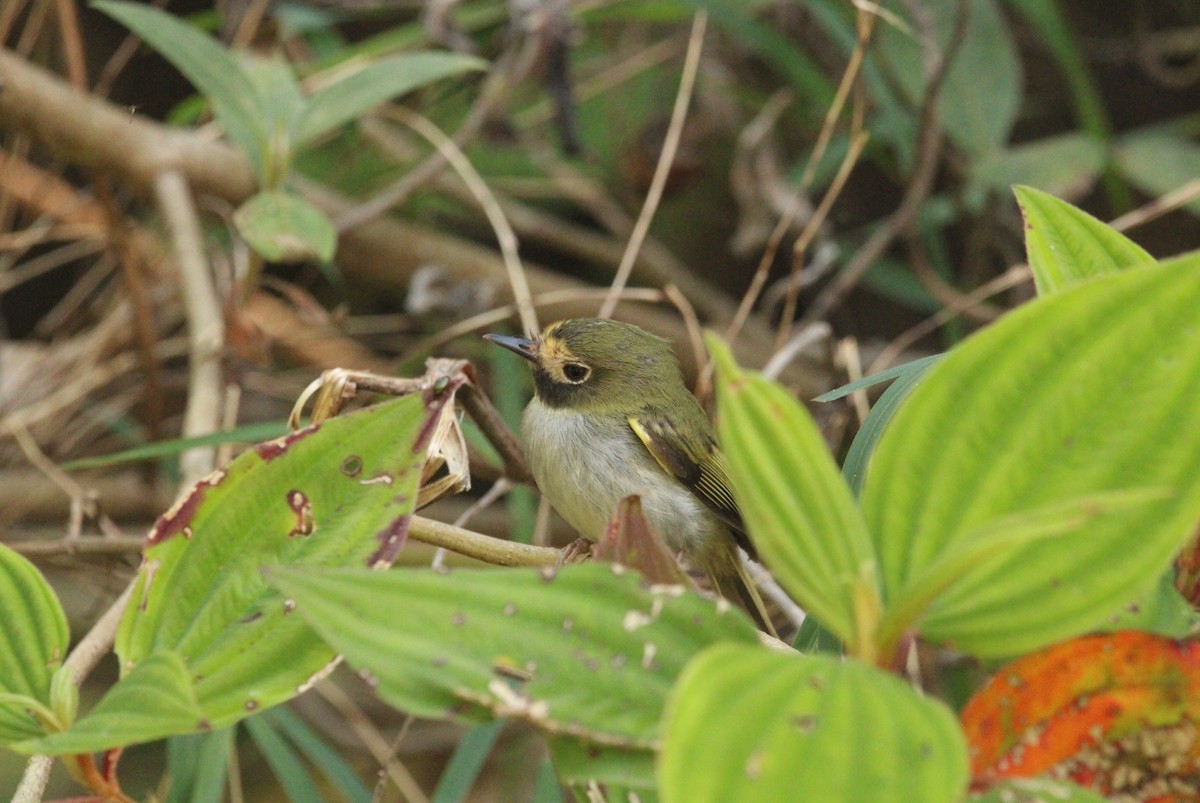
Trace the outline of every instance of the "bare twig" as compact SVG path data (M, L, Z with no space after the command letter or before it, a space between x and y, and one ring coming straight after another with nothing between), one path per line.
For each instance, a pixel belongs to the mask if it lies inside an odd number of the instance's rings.
M458 146L434 124L420 114L399 106L393 106L386 113L411 127L431 142L455 170L481 206L494 230L500 247L512 292L524 328L531 334L540 330L528 282L518 254L517 238L504 213L490 189Z
M156 179L156 191L159 207L170 232L180 273L180 290L187 316L190 349L189 394L181 434L184 438L217 432L221 423L222 387L221 351L224 343L224 321L205 255L199 219L183 174L176 170L165 170ZM180 457L182 487L187 487L212 471L215 466L213 449L205 447L186 451Z
M502 540L416 515L411 521L408 534L411 539L438 547L442 547L458 553L490 564L504 566L549 567L557 566L562 552L556 549Z
M937 107L946 75L963 40L970 4L964 0L956 0L955 20L950 38L943 50L933 55L918 122L918 134L916 168L896 210L872 235L837 276L816 298L799 322L803 326L825 317L861 279L869 269L884 253L896 237L908 227L932 188L938 164L943 133Z
M1000 292L1030 280L1031 273L1027 265L1017 265L989 282L962 296L961 300L912 327L894 339L879 354L866 372L869 375L885 369L890 366L901 353L913 343L959 315L965 310Z
M598 317L603 318L611 317L620 298L620 292L624 289L663 193L670 170L673 163L688 111L702 48L707 19L707 12L699 11L694 16L683 70L671 117L655 172L643 206L627 244L626 249L612 282L609 294L598 311Z
M1200 197L1200 178L1194 178L1175 189L1111 221L1109 225L1115 229L1122 232L1140 226L1192 202Z
M793 224L797 215L807 204L805 192L809 187L834 131L850 91L857 81L866 48L874 28L876 17L875 10L860 7L857 22L858 39L830 107L827 111L814 148L797 189L769 237L749 288L744 295L737 312L725 333L725 339L732 342L738 336L766 283L771 266L786 234ZM839 171L847 175L855 162L847 155ZM826 193L827 209L838 194L832 189ZM777 349L788 336L782 329L777 340ZM821 221L817 220L808 239L815 235ZM795 271L802 265L802 256L793 262ZM856 113L855 118L861 128L860 116ZM798 293L799 284L793 281ZM857 137L858 127L852 133Z

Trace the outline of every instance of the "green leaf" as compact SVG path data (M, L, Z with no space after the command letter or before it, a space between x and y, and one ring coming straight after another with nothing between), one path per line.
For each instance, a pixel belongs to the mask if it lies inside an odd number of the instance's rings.
M390 564L402 544L413 505L430 424L453 395L454 384L439 395L411 396L354 412L255 447L199 483L156 523L148 538L145 559L117 636L116 649L125 673L156 650L169 649L185 656L201 707L213 728L222 727L297 695L328 665L335 655L293 610L294 604L265 583L259 569L265 565L380 566Z
M0 694L33 700L45 710L51 707L51 679L65 657L69 641L69 632L65 613L53 590L37 568L21 555L6 546L0 545L0 645ZM43 726L18 699L0 702L0 743L7 744L43 734Z
M307 108L296 126L295 139L299 145L308 144L387 100L453 75L486 68L486 62L473 56L442 52L414 52L402 54L375 62L314 92L308 99Z
M1008 24L993 0L968 0L966 27L944 80L937 106L939 118L948 136L973 157L980 158L1002 147L1006 143L1020 107L1022 92L1021 66ZM925 94L926 57L916 36L923 26L915 21L904 6L892 10L903 20L907 30L888 23L878 26L878 51L890 65L889 76L893 77L913 105L920 104ZM954 32L958 3L936 3L925 10L932 19L937 50L944 52Z
M963 546L996 521L1070 500L1136 489L1163 489L1169 496L1126 512L1091 520L1082 536L1030 542L980 566L938 598L921 622L922 635L979 656L998 657L1024 652L1085 632L1156 581L1200 518L1200 405L1200 333L1194 313L1200 306L1200 256L1172 264L1109 275L1032 302L974 336L946 356L914 392L884 434L870 467L861 503L880 558L887 600L895 601L940 557Z
M1153 264L1153 257L1130 240L1090 215L1044 192L1025 186L1013 188L1025 220L1027 253L1039 295L1048 295L1095 276L1116 272L1130 267Z
M268 765L292 803L323 803L323 798L315 786L312 778L300 757L292 746L280 735L271 722L261 717L251 717L245 720L244 725L265 759Z
M793 648L802 654L817 654L822 653L840 655L843 651L843 645L835 635L822 625L812 615L807 615L801 625L793 641Z
M234 743L235 727L228 727L214 732L174 736L167 740L167 774L170 782L165 803L223 803L230 751Z
M884 392L872 407L854 439L844 461L842 472L852 492L856 497L860 495L868 463L880 438L894 415L908 396L942 355L933 355L899 367L908 369Z
M145 4L110 0L96 0L92 5L130 29L179 70L211 103L215 114L228 136L248 155L259 178L263 179L270 134L264 123L270 109L255 84L228 51L214 40L176 17Z
M371 803L372 795L353 768L346 762L334 747L319 734L315 732L295 713L286 706L280 706L262 713L258 717L266 720L298 748L301 753L321 772L349 803Z
M294 131L306 108L306 102L290 65L278 53L270 57L241 54L240 62L244 71L257 88L263 106L261 123L268 136L265 148L266 165L262 175L262 186L269 189L278 188L290 170L294 146Z
M822 656L795 656L739 645L719 645L706 650L688 666L671 697L664 719L664 742L659 772L662 800L693 803L827 801L952 803L964 795L969 775L966 743L952 711L938 701L919 696L899 679L863 663Z
M742 371L734 362L730 350L711 334L706 340L715 364L718 407L717 425L719 440L726 455L737 501L754 542L777 579L795 599L849 646L857 643L856 624L862 612L873 616L879 597L874 556L865 522L822 437L807 411L781 386L756 374Z
M1096 629L1103 632L1116 632L1124 630L1139 630L1178 640L1184 639L1200 630L1200 615L1177 589L1174 582L1174 571L1167 571L1153 589L1121 607L1119 611Z
M1076 500L1052 503L1031 511L1023 511L992 521L955 543L912 578L906 586L891 599L880 626L880 638L885 654L894 649L906 631L916 629L918 620L926 609L957 582L970 582L971 573L1010 556L1021 547L1044 539L1080 536L1088 525L1103 517L1129 513L1141 514L1140 506L1165 498L1168 494L1150 489L1104 492ZM959 612L943 599L938 614L942 619L953 619ZM1035 572L1025 573L1031 586L1040 585L1041 579Z
M178 653L168 650L159 650L148 656L107 692L96 706L67 731L20 743L13 748L24 753L44 753L54 755L89 753L112 747L151 741L178 733L211 730L211 725L197 701L193 682L185 661Z
M1033 184L1056 196L1081 197L1090 190L1105 167L1108 156L1102 141L1086 133L1075 131L1060 135L1048 137L992 152L970 165L972 186L981 190L1007 190L1013 185Z
M923 373L926 367L931 365L943 356L935 354L886 369L834 389L814 398L814 402L828 402L843 398L854 392L918 372Z
M563 799L561 787L555 772L553 763L549 759L545 759L539 765L535 781L532 803L562 803Z
M517 569L464 571L447 574L417 569L384 573L361 570L271 569L269 579L299 603L297 610L350 664L368 673L381 699L415 715L426 717L507 715L528 720L547 732L616 747L655 747L662 702L687 659L709 644L724 640L754 643L755 631L741 612L677 587L645 587L639 575L618 566L569 566L556 574Z
M601 745L572 736L550 736L547 740L553 762L559 778L563 783L572 787L585 787L591 782L602 782L608 787L615 786L637 790L643 796L657 788L655 773L656 750L650 748L616 747Z
M461 737L455 750L445 768L434 792L432 803L460 803L466 799L495 742L504 723L502 718L489 723L472 727Z
M61 464L62 470L73 471L108 466L160 457L173 456L198 446L210 446L231 443L251 443L278 437L287 433L288 429L285 421L248 424L230 430L192 437L170 439L146 444L111 454L79 459Z
M1092 791L1068 782L1041 777L1037 778L1012 779L992 787L985 793L969 797L966 803L1105 803L1108 799Z
M1147 132L1130 134L1120 138L1114 155L1116 164L1129 181L1149 196L1156 198L1176 190L1200 174L1200 146L1182 137L1158 132ZM1200 200L1193 200L1184 207L1194 215L1200 215Z
M315 261L327 262L332 260L337 244L336 229L328 216L291 192L271 190L258 193L240 206L234 214L234 220L239 232L253 249L268 261Z

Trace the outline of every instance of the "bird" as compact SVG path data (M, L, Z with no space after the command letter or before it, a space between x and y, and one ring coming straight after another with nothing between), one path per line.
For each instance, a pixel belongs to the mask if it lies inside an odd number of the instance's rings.
M521 356L531 364L535 393L522 414L521 444L538 488L569 525L590 541L599 541L622 498L637 494L650 527L695 568L707 574L717 594L744 607L761 629L774 635L769 616L737 548L758 559L732 492L726 461L705 410L685 385L682 371L668 341L634 325L609 319L579 318L554 322L533 339L488 333L484 338Z

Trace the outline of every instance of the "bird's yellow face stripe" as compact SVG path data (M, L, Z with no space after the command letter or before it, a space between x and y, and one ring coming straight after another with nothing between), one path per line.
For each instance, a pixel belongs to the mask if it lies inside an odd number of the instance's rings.
M570 363L589 365L586 361L574 354L562 339L556 336L555 331L558 324L553 324L547 328L539 339L538 358L538 365L555 382L574 384L574 382L566 377L563 370L564 366Z

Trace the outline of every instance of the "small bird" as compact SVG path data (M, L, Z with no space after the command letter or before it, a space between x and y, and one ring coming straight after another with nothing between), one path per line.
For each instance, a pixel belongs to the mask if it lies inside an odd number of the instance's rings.
M568 523L589 540L599 540L621 499L637 493L649 525L677 552L682 552L693 566L707 573L720 596L740 602L764 630L773 634L765 608L737 552L739 546L756 557L731 490L725 462L706 413L684 384L681 369L667 341L633 325L604 319L572 319L551 324L535 339L489 334L483 337L520 355L531 363L536 393L522 414L521 440L537 486Z

